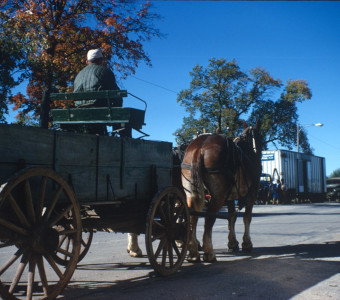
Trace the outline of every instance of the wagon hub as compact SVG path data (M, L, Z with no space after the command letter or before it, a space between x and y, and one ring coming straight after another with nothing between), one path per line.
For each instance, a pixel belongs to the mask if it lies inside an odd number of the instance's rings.
M59 236L58 231L52 228L46 228L42 230L35 230L33 234L33 239L32 237L31 243L33 250L39 253L52 253L56 251L58 247L59 243Z

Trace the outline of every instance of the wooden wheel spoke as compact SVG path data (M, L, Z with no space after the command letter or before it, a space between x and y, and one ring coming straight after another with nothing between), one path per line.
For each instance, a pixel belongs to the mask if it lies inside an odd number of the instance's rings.
M23 249L19 249L5 264L1 267L0 272L0 276L17 260L22 254L23 253Z
M72 252L71 255L68 255L69 252L68 252L70 244L70 239L68 237L63 241L66 241L65 244L59 244L59 246L57 250L57 252L64 254L64 256L63 260L66 260L67 258L67 256L72 257L73 257L73 256ZM64 249L61 247L64 246Z
M47 177L43 175L41 183L40 195L38 203L36 207L36 215L38 219L39 220L43 219L42 218L43 211L45 198L46 189L47 181Z
M172 243L170 242L168 242L168 249L169 259L170 267L172 268L174 264L174 259L173 252Z
M28 236L29 234L27 230L14 224L13 223L2 218L0 218L0 225L2 225L7 228L15 232L20 234L21 235Z
M171 199L170 194L167 194L166 205L168 217L169 222L171 222L173 215L172 217L171 210L171 204L170 206Z
M61 212L56 216L54 218L49 224L49 227L52 227L59 221L73 208L73 204L70 204L66 209Z
M42 256L39 256L37 260L37 264L41 281L45 297L46 296L48 295L48 283L45 270Z
M16 215L20 221L23 226L28 228L29 226L30 228L30 224L28 221L26 217L17 203L17 202L14 198L10 192L7 197Z
M28 262L29 257L25 254L24 254L19 265L17 269L17 271L13 279L13 280L9 289L9 291L11 294L14 290L19 281Z
M1 244L0 243L0 248L3 248L15 245L21 242L21 241L17 239L15 240L11 240L13 239L6 241Z
M158 239L160 239L164 237L166 232L164 231L166 230L165 226L158 222L159 221L154 220L152 227L152 242Z
M175 214L177 218L183 218L183 215L184 207L182 204L181 206L176 208L176 212Z
M27 299L32 299L33 289L34 280L35 274L36 261L34 257L29 261L29 271L28 275L27 292Z
M168 220L165 213L162 205L160 204L158 207L159 213L160 213L160 217L166 224L168 221Z
M27 299L44 298L56 298L67 285L76 267L81 246L81 215L74 192L65 180L53 170L44 168L27 168L19 172L9 179L1 188L0 205L1 209L0 220L0 251L11 250L17 248L8 257L4 255L0 267L0 278L7 283L0 282L1 296L17 297ZM65 268L57 265L59 257L65 257Z
M36 222L35 213L33 203L32 195L31 191L31 187L28 178L25 182L25 193L26 207L28 215L33 224Z
M163 238L160 242L156 251L154 255L156 258L157 259L160 253L164 247L165 243L166 245L167 239L165 238Z
M61 272L59 268L56 264L53 259L49 254L46 254L44 255L47 261L53 269L60 279L64 279L62 278L64 277L62 272Z
M165 243L162 249L162 261L161 265L164 267L166 264L167 253L168 247L168 242L166 238Z
M65 255L65 258L68 257L72 258L74 255L74 254L68 251L69 247L69 243L66 249L59 248L58 247L57 252L61 253Z
M63 235L59 242L58 247L59 247L63 244L67 237L66 235Z
M71 239L69 238L67 238L66 241L66 245L65 250L68 251L70 246Z
M55 195L50 205L45 213L44 218L46 220L48 220L50 218L51 214L54 209L57 202L63 190L63 188L64 187L60 186ZM63 216L62 214L61 218Z
M65 238L70 235L72 235L76 233L77 233L78 230L76 229L64 229L66 230L59 231L58 234L64 236L65 236Z
M159 240L165 237L166 236L165 232L161 232L163 233L159 233L158 235L154 235L152 238L152 242L155 242L153 241Z
M81 241L82 246L86 247L88 243L88 241L83 239Z
M177 245L175 241L172 241L172 246L176 253L179 258L180 256L180 252Z

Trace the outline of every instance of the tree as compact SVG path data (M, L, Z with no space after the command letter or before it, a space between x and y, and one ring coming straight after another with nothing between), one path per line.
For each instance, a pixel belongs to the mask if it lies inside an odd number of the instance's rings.
M10 98L10 103L14 104L16 109L21 109L20 114L26 115L32 111L35 117L40 116L41 127L48 127L48 116L51 103L49 94L54 91L70 91L70 86L75 76L85 64L86 52L92 48L101 48L111 67L114 71L119 72L121 77L125 77L129 74L134 72L141 61L150 65L150 59L143 47L144 42L161 35L158 30L154 28L152 21L159 16L151 13L149 3L142 4L138 1L84 0L11 0L1 6L0 21L2 27L0 38L12 40L24 54L25 67L22 71L28 81L26 95L18 94Z
M15 79L15 75L22 66L22 52L18 48L14 42L8 39L0 39L0 123L5 122L5 116L8 112L8 108L6 103L6 99L11 95L11 89L19 84L23 80L20 76Z
M334 177L340 177L340 168L339 168L335 170L334 170L329 177L331 178Z
M265 99L255 104L249 119L250 119L249 123L255 122L257 118L262 118L262 125L261 125L263 136L265 136L265 144L267 149L268 144L273 143L276 148L278 144L291 150L297 142L297 128L298 116L296 104L298 102L302 102L311 98L311 93L307 82L303 80L288 80L285 87L278 100L274 101L270 99ZM300 138L299 144L303 152L308 153L312 153L312 150L309 144L306 132L302 129L299 136Z
M296 142L296 126L298 119L296 103L304 101L311 98L311 93L307 82L302 80L288 80L285 86L279 79L275 79L264 69L259 67L252 69L247 73L242 71L235 60L218 59L212 58L206 68L196 65L190 74L192 78L189 89L180 91L177 100L191 114L183 119L183 125L177 132L187 139L191 139L197 131L220 132L235 138L240 133L242 120L246 119L249 124L255 124L257 117L262 120L262 131L264 138L265 147L270 143L277 143L290 149ZM300 137L300 146L305 151L310 150L306 134L301 130ZM276 96L277 100L272 99Z

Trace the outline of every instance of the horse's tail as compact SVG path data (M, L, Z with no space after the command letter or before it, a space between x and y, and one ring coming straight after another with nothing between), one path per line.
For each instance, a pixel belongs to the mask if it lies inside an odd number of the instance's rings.
M199 211L203 210L204 204L204 199L205 199L203 178L204 158L204 151L201 149L197 149L194 154L193 157L191 170L192 186L192 195L194 210Z

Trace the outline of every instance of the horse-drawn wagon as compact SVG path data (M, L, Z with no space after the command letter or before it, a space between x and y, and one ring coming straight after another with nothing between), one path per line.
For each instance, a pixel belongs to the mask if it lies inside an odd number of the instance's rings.
M84 257L90 245L93 232L98 231L129 232L139 234L144 233L148 258L155 271L161 275L173 274L181 266L186 254L189 231L189 213L183 192L172 185L173 160L171 143L128 138L95 135L2 124L0 131L0 293L5 299L22 298L30 299L35 297L48 298L56 298L68 284L79 260ZM133 128L139 131L144 123L144 111L126 108L111 107L109 99L117 97L117 93L111 91L103 96L108 99L108 107L86 108L67 108L61 111L53 111L55 119L61 124L73 125L99 123L108 125L117 124L123 128ZM54 94L54 99L74 99L75 94ZM77 99L92 99L96 95L83 93ZM176 245L175 240L183 241L181 249Z

